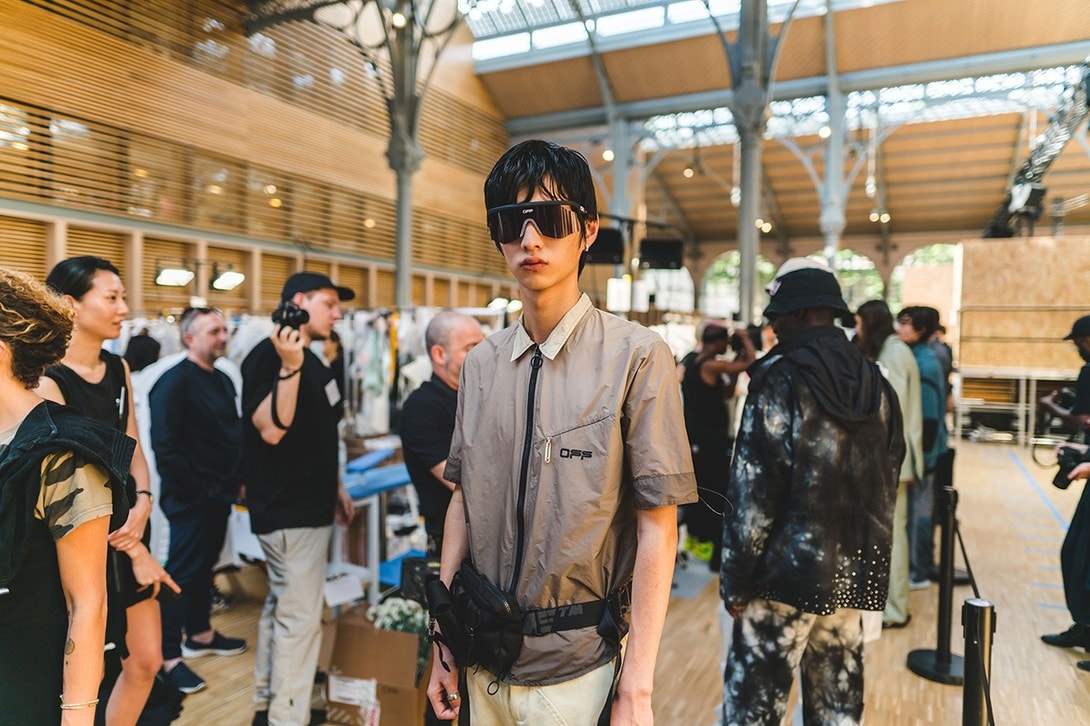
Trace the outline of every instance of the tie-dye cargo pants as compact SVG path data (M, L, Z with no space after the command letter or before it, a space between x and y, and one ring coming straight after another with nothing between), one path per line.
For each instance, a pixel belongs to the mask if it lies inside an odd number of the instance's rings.
M861 723L863 708L863 636L860 610L843 608L828 616L818 616L775 601L753 600L735 623L724 675L723 726L779 726L783 723L795 668L801 668L800 691L803 703L803 715L806 726L847 726Z

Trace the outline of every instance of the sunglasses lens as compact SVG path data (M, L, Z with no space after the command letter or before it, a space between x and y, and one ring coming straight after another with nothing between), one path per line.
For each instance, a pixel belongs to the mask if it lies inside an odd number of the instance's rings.
M522 238L526 221L532 221L541 235L552 238L561 238L575 232L577 219L573 210L564 203L530 203L522 205L513 205L498 209L488 215L488 224L492 240L503 245L516 242Z

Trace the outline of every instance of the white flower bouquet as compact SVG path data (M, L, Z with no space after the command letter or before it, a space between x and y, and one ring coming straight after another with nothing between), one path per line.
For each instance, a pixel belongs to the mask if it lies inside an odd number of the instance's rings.
M422 675L430 654L430 643L427 636L428 630L428 614L418 602L398 597L391 597L368 609L367 615L377 628L418 635L417 681Z

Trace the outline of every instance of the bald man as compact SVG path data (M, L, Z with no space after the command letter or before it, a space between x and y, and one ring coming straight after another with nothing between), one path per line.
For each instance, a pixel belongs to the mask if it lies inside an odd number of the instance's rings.
M433 370L431 378L410 395L403 407L399 425L404 457L413 484L417 491L428 537L428 555L440 557L444 520L454 485L443 476L454 428L457 405L457 393L462 365L467 353L483 339L481 327L474 318L454 311L444 311L437 314L426 327L425 342Z

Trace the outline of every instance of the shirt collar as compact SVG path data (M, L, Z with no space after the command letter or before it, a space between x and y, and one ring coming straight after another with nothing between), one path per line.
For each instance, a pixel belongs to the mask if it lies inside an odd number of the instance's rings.
M554 360L583 317L592 307L589 297L583 292L579 299L562 318L544 342L539 347L543 355L550 360ZM516 361L529 349L536 344L525 329L521 315L515 329L511 362Z

